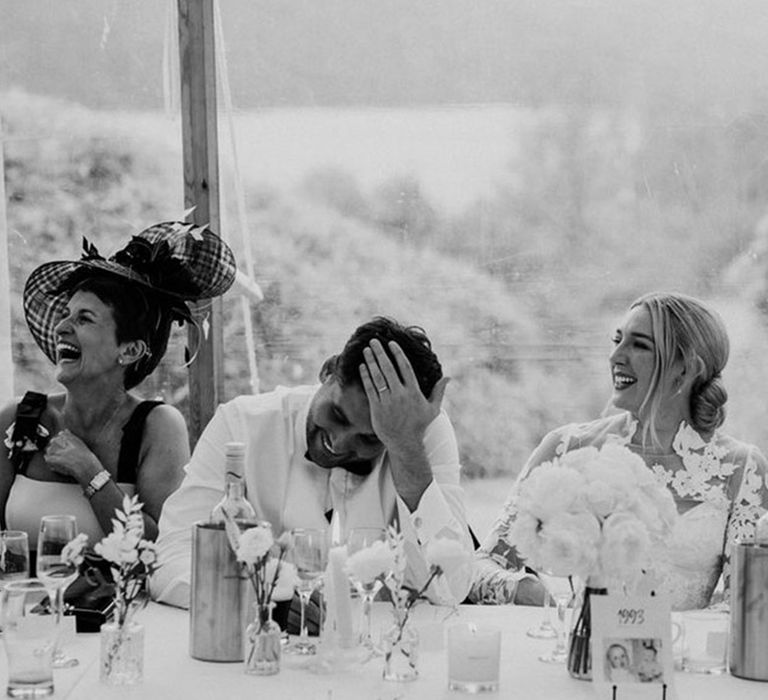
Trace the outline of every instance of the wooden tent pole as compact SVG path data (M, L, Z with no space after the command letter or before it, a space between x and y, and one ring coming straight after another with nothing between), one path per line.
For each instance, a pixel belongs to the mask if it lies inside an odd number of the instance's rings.
M11 343L12 331L10 298L11 292L7 228L4 156L4 129L0 118L0 331L0 395L0 401L6 403L12 400L14 396L14 368Z
M213 231L220 234L220 226L214 23L214 0L178 0L183 159L185 209L190 212L186 220L201 225L209 225ZM221 298L195 305L192 311L203 332L201 338L193 327L189 329L189 346L192 351L197 347L197 356L189 368L189 425L190 439L193 445L212 416L219 402L223 400L223 362L222 303Z

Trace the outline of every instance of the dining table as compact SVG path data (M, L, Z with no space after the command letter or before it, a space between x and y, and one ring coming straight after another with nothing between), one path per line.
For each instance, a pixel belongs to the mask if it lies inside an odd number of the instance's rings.
M71 634L66 641L67 653L80 659L77 667L54 670L54 698L77 700L147 699L190 700L214 700L236 698L299 700L460 700L471 696L448 688L448 658L445 629L456 623L498 626L501 630L499 690L480 694L486 698L531 698L577 700L596 697L592 682L571 678L563 664L547 664L538 659L553 648L554 640L530 638L525 632L539 623L544 613L540 607L463 605L453 609L426 604L417 605L412 612L412 623L420 634L418 678L405 683L382 679L383 657L374 655L330 656L334 663L319 663L315 657L293 657L284 653L279 673L269 676L246 675L243 662L206 662L189 656L189 612L152 602L136 617L145 627L143 681L133 686L108 686L99 681L100 633ZM727 673L720 675L696 674L678 671L673 679L679 700L767 700L768 683L740 679ZM373 605L372 622L375 639L392 623L391 605L383 602ZM7 680L7 663L4 652L0 656L0 681L4 686Z

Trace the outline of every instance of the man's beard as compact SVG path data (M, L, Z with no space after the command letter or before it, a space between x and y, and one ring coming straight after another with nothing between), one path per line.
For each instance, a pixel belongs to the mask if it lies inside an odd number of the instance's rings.
M374 460L349 460L342 463L332 464L319 464L313 460L308 449L304 456L307 460L323 468L329 469L332 468L341 468L354 474L360 476L367 476L372 472L374 465Z

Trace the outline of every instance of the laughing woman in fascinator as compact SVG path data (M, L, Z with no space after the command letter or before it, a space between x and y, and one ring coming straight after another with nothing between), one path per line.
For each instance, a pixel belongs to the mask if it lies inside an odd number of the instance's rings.
M91 542L97 541L112 529L111 521L124 496L136 494L144 505L145 536L154 539L163 501L180 483L183 467L190 455L185 421L177 409L158 401L143 401L132 390L157 367L165 352L172 324L193 321L187 303L220 295L233 284L236 270L233 254L226 244L207 228L168 221L149 228L132 237L127 245L108 260L101 257L93 246L85 242L82 260L49 262L35 269L26 282L23 299L26 321L35 341L56 367L56 378L65 391L50 395L28 392L22 399L6 406L0 415L0 425L6 449L0 449L0 515L3 527L28 531L30 544L36 541L41 516L54 513L75 515L79 531L88 534Z
M726 594L729 583L729 557L733 543L754 533L755 523L768 506L768 472L764 456L755 446L736 440L720 430L724 420L727 395L721 375L729 355L729 340L721 318L701 301L679 294L651 293L634 302L614 334L609 362L613 383L612 403L617 413L588 423L564 426L549 433L529 459L495 525L478 553L471 596L476 602L505 602L540 603L544 596L542 587L520 557L511 538L516 518L515 497L520 485L538 466L577 448L619 444L641 457L653 478L671 493L678 516L670 537L665 541L666 555L657 572L659 588L668 594L674 609L703 608L717 602L714 593L720 579Z

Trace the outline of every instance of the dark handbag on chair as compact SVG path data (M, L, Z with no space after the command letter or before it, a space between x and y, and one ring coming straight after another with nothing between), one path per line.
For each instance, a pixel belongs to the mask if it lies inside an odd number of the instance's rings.
M85 551L84 560L80 568L80 576L64 591L64 614L76 616L76 632L98 632L102 624L108 620L111 615L114 604L115 585L113 581L108 561L91 551Z

